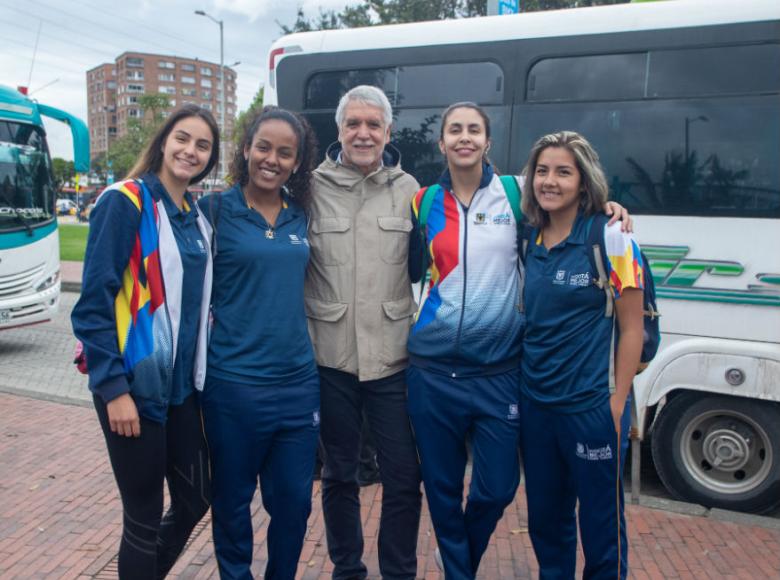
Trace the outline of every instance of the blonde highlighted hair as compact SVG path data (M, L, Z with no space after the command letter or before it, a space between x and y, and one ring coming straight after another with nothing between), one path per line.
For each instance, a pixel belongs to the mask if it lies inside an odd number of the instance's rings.
M527 163L523 171L526 186L522 196L522 212L531 225L542 228L549 223L549 214L540 207L533 190L533 183L539 157L545 149L552 147L565 149L573 155L581 180L580 207L585 215L591 215L602 211L608 197L609 191L606 177L595 150L585 138L578 133L570 131L562 131L543 136L532 146Z

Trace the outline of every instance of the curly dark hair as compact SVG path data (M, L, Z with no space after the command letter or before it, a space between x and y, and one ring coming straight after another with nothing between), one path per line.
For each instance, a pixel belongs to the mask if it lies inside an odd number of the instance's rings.
M266 106L261 109L249 115L243 127L239 128L241 135L230 167L229 178L232 183L244 186L249 182L249 174L248 163L244 156L244 151L249 148L255 135L263 123L270 120L280 120L286 122L297 136L298 146L296 160L299 169L290 177L285 186L290 196L294 198L304 209L308 209L311 195L311 175L318 157L318 143L315 135L311 127L304 117L296 113L274 106Z

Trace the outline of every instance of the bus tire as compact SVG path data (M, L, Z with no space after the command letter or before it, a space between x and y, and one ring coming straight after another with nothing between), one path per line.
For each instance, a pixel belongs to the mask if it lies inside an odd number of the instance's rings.
M780 407L773 403L759 402L743 398L697 393L685 393L673 397L662 410L656 421L652 438L652 454L657 473L665 486L677 499L728 510L762 513L769 511L780 505Z

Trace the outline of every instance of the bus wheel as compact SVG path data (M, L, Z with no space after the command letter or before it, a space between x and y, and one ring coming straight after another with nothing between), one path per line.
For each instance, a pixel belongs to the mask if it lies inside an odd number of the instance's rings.
M679 499L722 509L760 513L772 510L780 504L780 407L770 403L761 403L743 398L692 393L685 393L672 398L662 410L656 421L652 438L652 453L657 473L667 489Z

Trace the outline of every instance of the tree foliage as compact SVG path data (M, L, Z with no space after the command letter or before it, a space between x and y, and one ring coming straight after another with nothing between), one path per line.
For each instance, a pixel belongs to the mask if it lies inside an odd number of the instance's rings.
M366 0L346 7L341 11L319 9L319 14L312 18L307 17L302 8L298 8L296 20L291 26L277 22L284 34L307 31L362 27L369 26L481 16L485 16L487 12L487 0ZM631 0L520 0L522 12L611 4L627 3Z
M72 180L75 174L74 162L57 157L52 159L52 172L54 180L54 186L57 191Z
M235 123L235 129L232 136L234 144L238 145L244 132L247 123L249 119L253 118L255 112L263 108L264 93L264 89L262 86L256 94L252 102L247 109L239 113Z
M151 140L158 128L162 125L164 118L163 114L170 106L170 100L166 95L158 94L145 94L138 97L138 105L144 114L139 118L128 119L126 133L113 141L109 148L108 157L111 169L116 177L120 178L126 175L139 157L144 148ZM105 159L96 159L95 170L100 173L107 173Z

